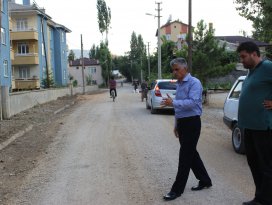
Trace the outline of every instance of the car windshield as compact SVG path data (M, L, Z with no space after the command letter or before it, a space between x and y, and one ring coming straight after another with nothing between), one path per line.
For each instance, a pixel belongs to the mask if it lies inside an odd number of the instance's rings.
M159 89L170 90L176 90L176 82L174 81L171 81L167 82L159 82L158 85Z

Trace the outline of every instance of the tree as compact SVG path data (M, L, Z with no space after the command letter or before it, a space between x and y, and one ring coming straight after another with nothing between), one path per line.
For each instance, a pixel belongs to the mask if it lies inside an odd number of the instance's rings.
M270 0L236 0L234 1L237 5L236 9L242 17L244 17L248 20L252 21L254 30L253 33L253 38L266 42L271 42L272 40L272 29L271 25L272 19L272 1Z
M75 59L75 54L73 50L70 50L68 57L68 61L74 61Z
M176 46L174 42L166 39L166 36L163 36L162 39L161 54L162 70L162 74L169 74L170 68L170 62L174 57L174 53ZM184 55L183 57L185 57Z
M193 49L193 57L192 55L193 62L193 66L192 66L194 74L199 77L202 82L205 83L206 79L210 76L208 76L209 71L217 66L221 65L221 59L225 51L225 47L220 47L217 40L214 36L214 29L210 28L207 29L207 25L205 24L203 20L201 20L201 21L197 23L197 26L194 32Z
M104 79L104 80L106 83L107 84L109 80L109 76L111 71L111 67L112 61L110 52L107 45L103 42L101 42L100 45L99 49L97 51L97 59L99 59L99 62L101 66L102 70L102 76Z
M89 58L91 59L95 59L96 57L96 48L94 44L93 43L92 47L89 52Z
M140 60L138 44L138 39L136 34L133 30L131 37L130 46L129 59L130 57L130 73L132 78L139 78L140 76L140 69L139 60Z
M107 7L106 2L103 0L97 0L98 19L99 30L103 37L103 33L106 32L106 43L108 40L108 32L110 27L111 19L111 11L109 7Z

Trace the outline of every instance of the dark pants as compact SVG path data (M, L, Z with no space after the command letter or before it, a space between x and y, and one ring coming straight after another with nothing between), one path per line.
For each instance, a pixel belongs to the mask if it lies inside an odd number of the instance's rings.
M184 191L189 175L190 170L191 168L195 176L199 181L199 183L206 185L211 185L212 183L210 178L198 153L196 149L198 141L200 135L201 125L201 121L199 116L193 116L195 117L190 117L178 119L177 124L177 128L179 136L180 145L179 160L178 170L176 180L173 185L171 191L181 195Z
M255 199L265 205L272 205L272 137L271 130L263 131L245 129L245 135L244 139L247 159L253 178L255 185L256 189L255 194Z
M110 94L111 96L111 91L114 90L115 94L116 97L117 95L116 88L111 88L110 90Z

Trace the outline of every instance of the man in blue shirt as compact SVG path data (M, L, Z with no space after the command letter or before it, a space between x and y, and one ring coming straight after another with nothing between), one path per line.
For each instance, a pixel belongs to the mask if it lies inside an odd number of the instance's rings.
M239 53L240 59L246 69L249 69L249 73L243 83L239 100L238 119L238 126L244 130L244 138L245 148L248 164L250 168L256 188L255 192L255 196L253 200L243 203L243 205L272 205L272 105L272 62L268 60L261 60L260 53L258 46L252 42L244 42L239 45L237 52Z
M202 161L199 154L196 149L201 129L201 121L200 117L202 113L202 86L200 81L196 78L191 76L188 72L186 59L181 58L177 58L169 62L173 73L177 81L177 87L175 99L171 99L169 96L162 101L162 106L173 106L175 110L175 120L174 135L178 138L180 143L179 162L176 179L169 193L164 196L164 200L173 200L180 196L184 191L189 175L190 170L191 168L195 176L199 181L198 185L191 188L192 191L196 191L211 187L212 183L210 178Z

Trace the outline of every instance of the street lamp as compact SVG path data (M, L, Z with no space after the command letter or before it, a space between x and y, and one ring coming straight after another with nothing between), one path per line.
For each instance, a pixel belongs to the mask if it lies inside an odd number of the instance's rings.
M156 2L157 6L158 4L158 9L155 9L158 11L158 15L157 16L149 13L146 13L146 15L148 15L153 16L158 18L158 39L157 37L158 43L158 49L157 47L158 51L158 79L161 79L162 78L161 73L161 40L160 25L160 16L161 18L160 13L161 9L160 6L161 2Z

